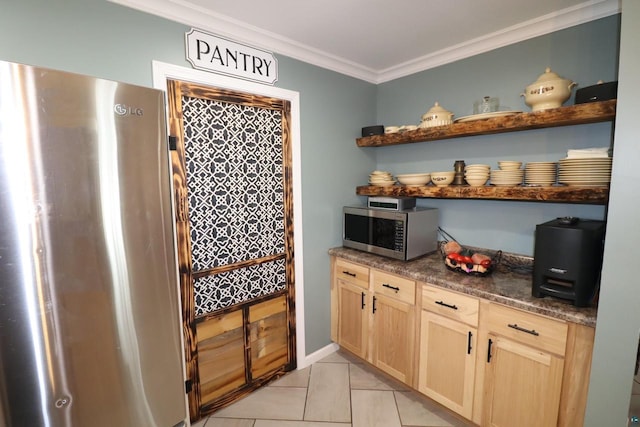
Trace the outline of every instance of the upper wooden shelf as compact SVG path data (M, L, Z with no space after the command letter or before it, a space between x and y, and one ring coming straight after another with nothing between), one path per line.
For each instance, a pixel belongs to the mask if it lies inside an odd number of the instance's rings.
M355 194L366 196L416 197L424 198L461 199L482 199L561 203L590 204L601 205L607 203L609 187L550 186L546 187L509 186L500 187L496 186L482 186L478 187L464 186L458 186L436 187L431 185L416 187L395 185L386 187L376 186L358 186Z
M612 100L589 103L551 109L538 112L520 113L508 116L456 123L449 125L415 130L397 133L356 138L356 142L359 147L376 147L447 139L479 135L484 135L554 127L613 121L616 113L616 99Z

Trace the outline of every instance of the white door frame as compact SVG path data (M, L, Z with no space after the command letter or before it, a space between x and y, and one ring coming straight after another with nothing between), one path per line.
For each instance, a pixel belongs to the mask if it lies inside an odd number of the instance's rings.
M296 328L296 358L298 370L306 367L308 363L306 359L305 338L303 267L302 209L300 137L300 115L299 92L265 85L197 70L152 60L153 74L153 87L167 92L166 80L170 79L196 83L219 88L272 97L289 101L291 105L291 132L292 154L293 192L294 239L295 308Z

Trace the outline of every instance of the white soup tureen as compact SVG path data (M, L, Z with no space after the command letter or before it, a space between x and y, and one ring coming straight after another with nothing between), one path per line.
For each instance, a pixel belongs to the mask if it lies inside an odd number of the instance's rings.
M438 102L435 102L434 106L421 117L422 121L418 127L421 128L433 127L437 126L448 125L452 123L454 114L440 106Z
M532 108L532 111L537 111L560 107L565 102L571 97L571 88L577 84L569 79L564 79L547 67L544 73L533 83L526 87L525 92L521 94L525 99L525 103Z

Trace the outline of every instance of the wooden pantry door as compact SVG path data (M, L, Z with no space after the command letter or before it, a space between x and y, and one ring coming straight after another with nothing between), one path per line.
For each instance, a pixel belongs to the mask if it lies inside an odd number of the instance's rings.
M289 101L173 80L167 80L170 137L176 148L172 153L176 224L190 417L194 421L228 404L295 367L295 344L292 171Z

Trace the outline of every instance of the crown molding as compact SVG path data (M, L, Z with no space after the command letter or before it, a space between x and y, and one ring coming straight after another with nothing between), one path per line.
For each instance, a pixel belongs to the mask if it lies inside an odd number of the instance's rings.
M185 0L107 0L113 3L132 8L217 34L225 37L346 75L375 84L382 83L469 57L511 44L615 14L621 12L620 0L592 0L500 30L482 37L470 40L383 70L376 70L317 49L302 44L274 33L263 30L234 19L197 6Z
M450 63L479 54L512 44L612 15L621 12L620 0L592 0L584 3L530 20L447 48L419 58L379 71L376 83L382 83L432 68Z

